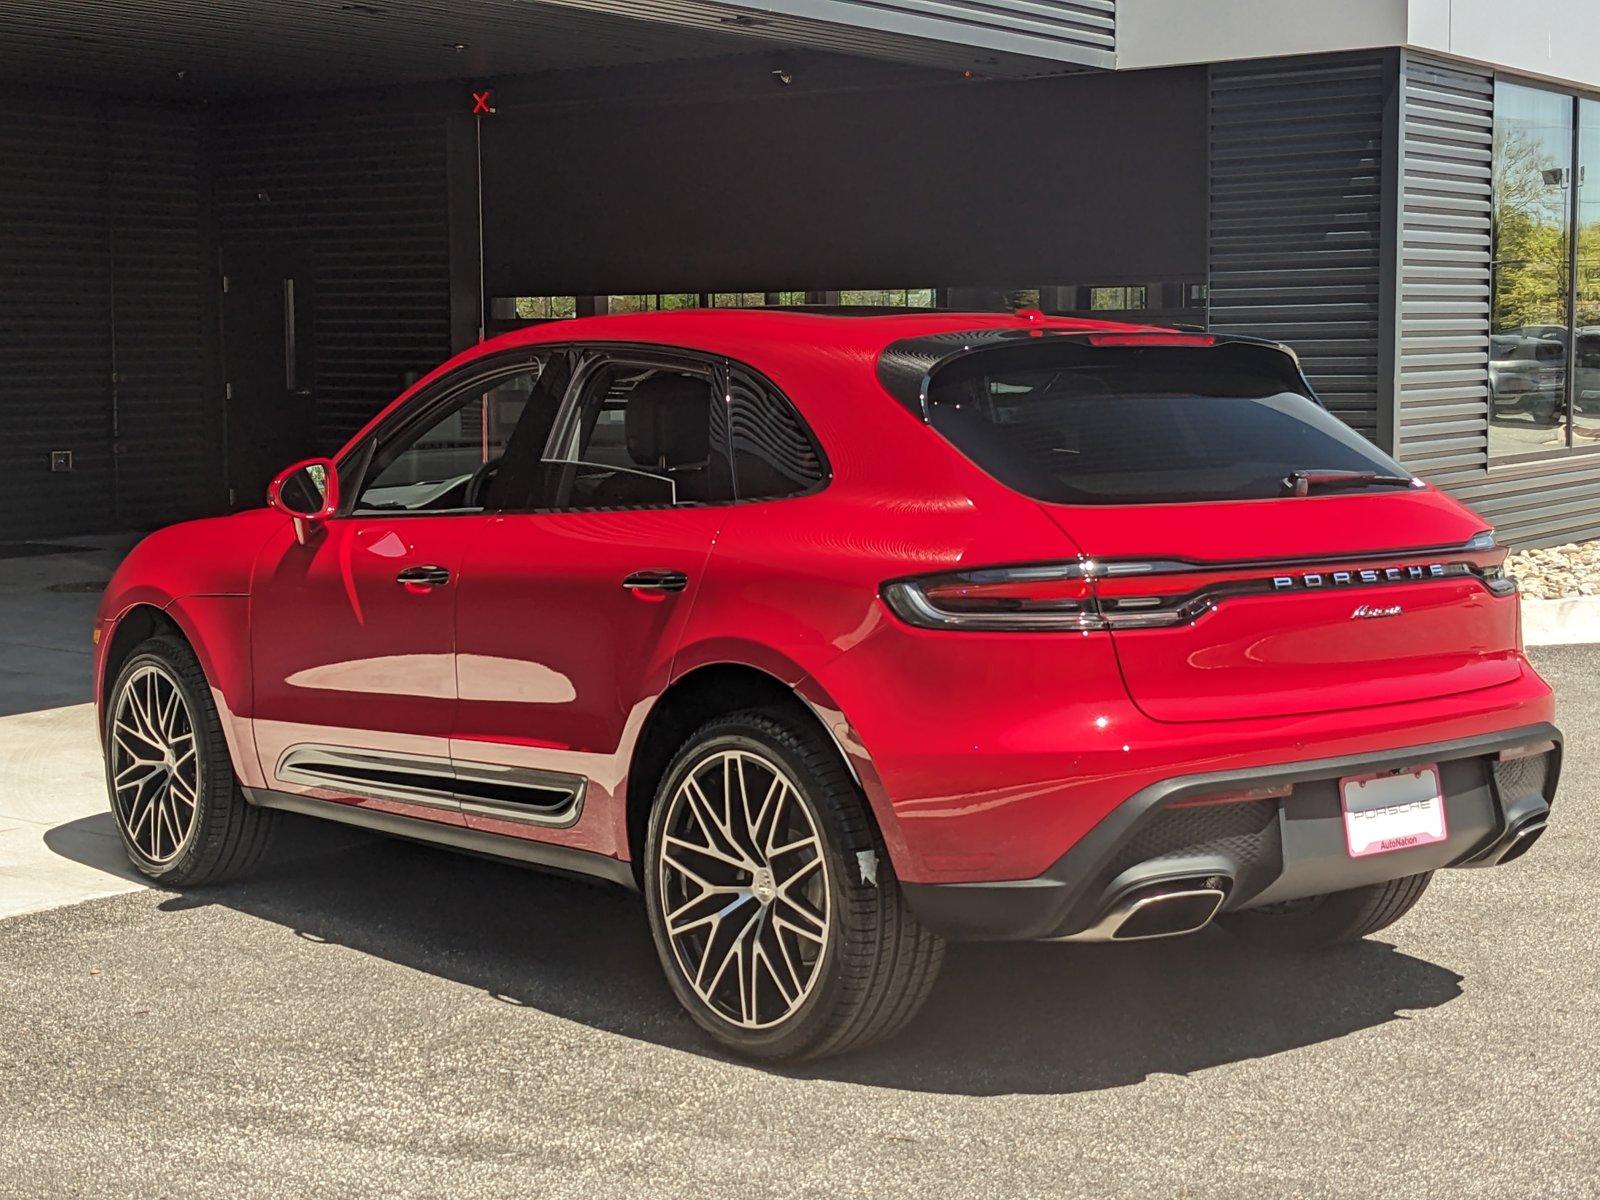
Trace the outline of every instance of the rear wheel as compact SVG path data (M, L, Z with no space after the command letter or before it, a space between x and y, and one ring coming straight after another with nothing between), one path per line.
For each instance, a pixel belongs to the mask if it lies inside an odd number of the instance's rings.
M109 695L104 736L109 800L130 861L144 876L180 887L220 882L250 869L265 851L278 814L249 805L238 784L209 685L192 649L180 637L164 633L139 645L120 670Z
M772 1060L823 1057L888 1037L909 1022L927 998L942 960L943 942L918 924L904 900L864 798L826 737L806 723L779 712L753 710L715 719L694 733L667 769L653 810L646 850L646 897L652 933L671 988L694 1020L724 1045L744 1055Z
M1307 951L1355 941L1382 930L1400 919L1419 901L1433 874L1429 872L1382 883L1220 915L1215 922L1227 932L1245 942L1272 950Z

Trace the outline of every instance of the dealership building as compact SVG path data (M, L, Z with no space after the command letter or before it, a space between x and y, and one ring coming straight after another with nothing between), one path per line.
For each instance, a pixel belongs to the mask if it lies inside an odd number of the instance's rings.
M1560 0L900 0L6 0L0 27L0 542L153 525L260 503L266 478L288 461L335 447L417 375L485 336L533 321L656 307L813 303L1008 308L1196 325L1289 342L1329 408L1413 469L1477 507L1519 546L1600 536L1600 3Z

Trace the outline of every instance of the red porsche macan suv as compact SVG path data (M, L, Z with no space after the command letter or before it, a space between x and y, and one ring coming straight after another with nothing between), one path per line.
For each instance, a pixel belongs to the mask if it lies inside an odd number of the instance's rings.
M1039 313L856 315L755 310L670 313L549 323L477 346L418 383L334 457L280 475L264 509L169 528L144 540L115 575L97 622L98 683L111 803L135 865L177 887L222 881L256 862L282 809L641 888L667 981L692 1018L728 1047L762 1058L821 1056L887 1036L910 1020L934 983L945 939L1130 940L1219 927L1256 943L1300 950L1372 934L1409 909L1437 868L1499 865L1523 853L1544 829L1561 759L1551 693L1522 655L1517 594L1485 522L1386 457L1322 408L1287 348L1254 340L1041 317Z

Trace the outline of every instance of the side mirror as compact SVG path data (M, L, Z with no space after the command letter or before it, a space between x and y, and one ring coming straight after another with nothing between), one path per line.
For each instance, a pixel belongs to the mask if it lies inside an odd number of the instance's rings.
M329 459L312 459L287 468L272 481L268 489L268 507L293 518L296 540L304 546L328 519L334 516L339 506L338 476L335 464Z

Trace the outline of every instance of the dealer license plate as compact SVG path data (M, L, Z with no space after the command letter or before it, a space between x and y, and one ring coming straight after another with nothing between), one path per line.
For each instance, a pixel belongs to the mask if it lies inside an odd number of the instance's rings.
M1443 842L1447 836L1446 813L1436 765L1428 765L1404 773L1344 778L1340 781L1348 852L1353 859Z

